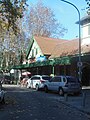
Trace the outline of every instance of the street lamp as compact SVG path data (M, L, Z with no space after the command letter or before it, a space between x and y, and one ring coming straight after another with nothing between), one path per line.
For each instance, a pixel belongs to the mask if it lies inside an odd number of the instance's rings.
M79 70L79 79L81 82L81 69L82 65L81 58L81 35L80 22L80 12L78 8L72 3L65 0L60 0L63 2L67 3L71 5L77 10L79 19L78 25L79 23L79 32L78 30L79 36L79 60L77 66L78 64Z

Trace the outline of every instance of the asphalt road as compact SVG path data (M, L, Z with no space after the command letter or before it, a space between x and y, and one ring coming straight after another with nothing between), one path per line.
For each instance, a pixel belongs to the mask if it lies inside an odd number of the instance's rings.
M90 116L81 112L74 108L67 106L60 102L55 99L57 97L59 97L58 94L46 93L43 92L45 91L38 91L38 92L34 90L30 89L22 88L15 86L4 86L5 92L6 92L5 97L5 105L0 105L0 120L90 120Z

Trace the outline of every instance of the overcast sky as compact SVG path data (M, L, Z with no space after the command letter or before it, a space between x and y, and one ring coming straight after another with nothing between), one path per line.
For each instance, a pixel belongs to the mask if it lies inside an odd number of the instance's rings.
M52 11L53 11L55 15L57 20L61 22L61 24L68 29L68 33L64 35L63 39L68 39L70 40L76 38L78 35L78 25L74 23L76 22L80 19L79 18L77 10L71 5L66 3L59 0L42 0L44 4L45 5L52 9ZM72 3L78 8L80 12L81 18L85 16L86 14L86 8L87 4L86 4L85 0L66 0ZM37 3L37 0L28 0L29 5L32 5L32 3L35 4Z

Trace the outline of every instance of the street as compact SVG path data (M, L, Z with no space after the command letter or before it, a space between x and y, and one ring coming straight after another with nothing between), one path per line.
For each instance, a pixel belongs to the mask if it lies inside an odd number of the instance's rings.
M43 91L38 91L21 87L12 85L6 85L5 87L4 85L5 95L5 105L1 105L0 103L0 120L60 120L90 120L90 116L81 112L74 108L67 106L61 102L56 100L55 98L58 97L58 98L61 97L57 94L50 93L46 93Z

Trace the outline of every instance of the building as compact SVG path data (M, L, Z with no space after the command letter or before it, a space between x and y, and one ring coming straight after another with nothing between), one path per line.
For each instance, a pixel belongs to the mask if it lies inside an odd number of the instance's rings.
M69 75L78 76L78 66L77 64L79 60L79 41L78 39L68 40L58 39L42 37L33 36L30 42L29 46L27 50L26 59L27 60L23 61L23 65L16 66L13 68L18 69L26 69L32 73L32 75L35 74L46 74L51 75L49 74L60 75L60 74ZM82 33L81 46L81 50L82 72L82 84L85 85L90 85L90 15L86 15L88 16L82 18L80 23L81 25Z
M81 44L82 50L82 55L83 53L88 55L86 57L84 56L83 64L82 73L82 83L85 85L90 85L90 15L88 11L88 15L82 18L80 22L82 31L82 40Z

